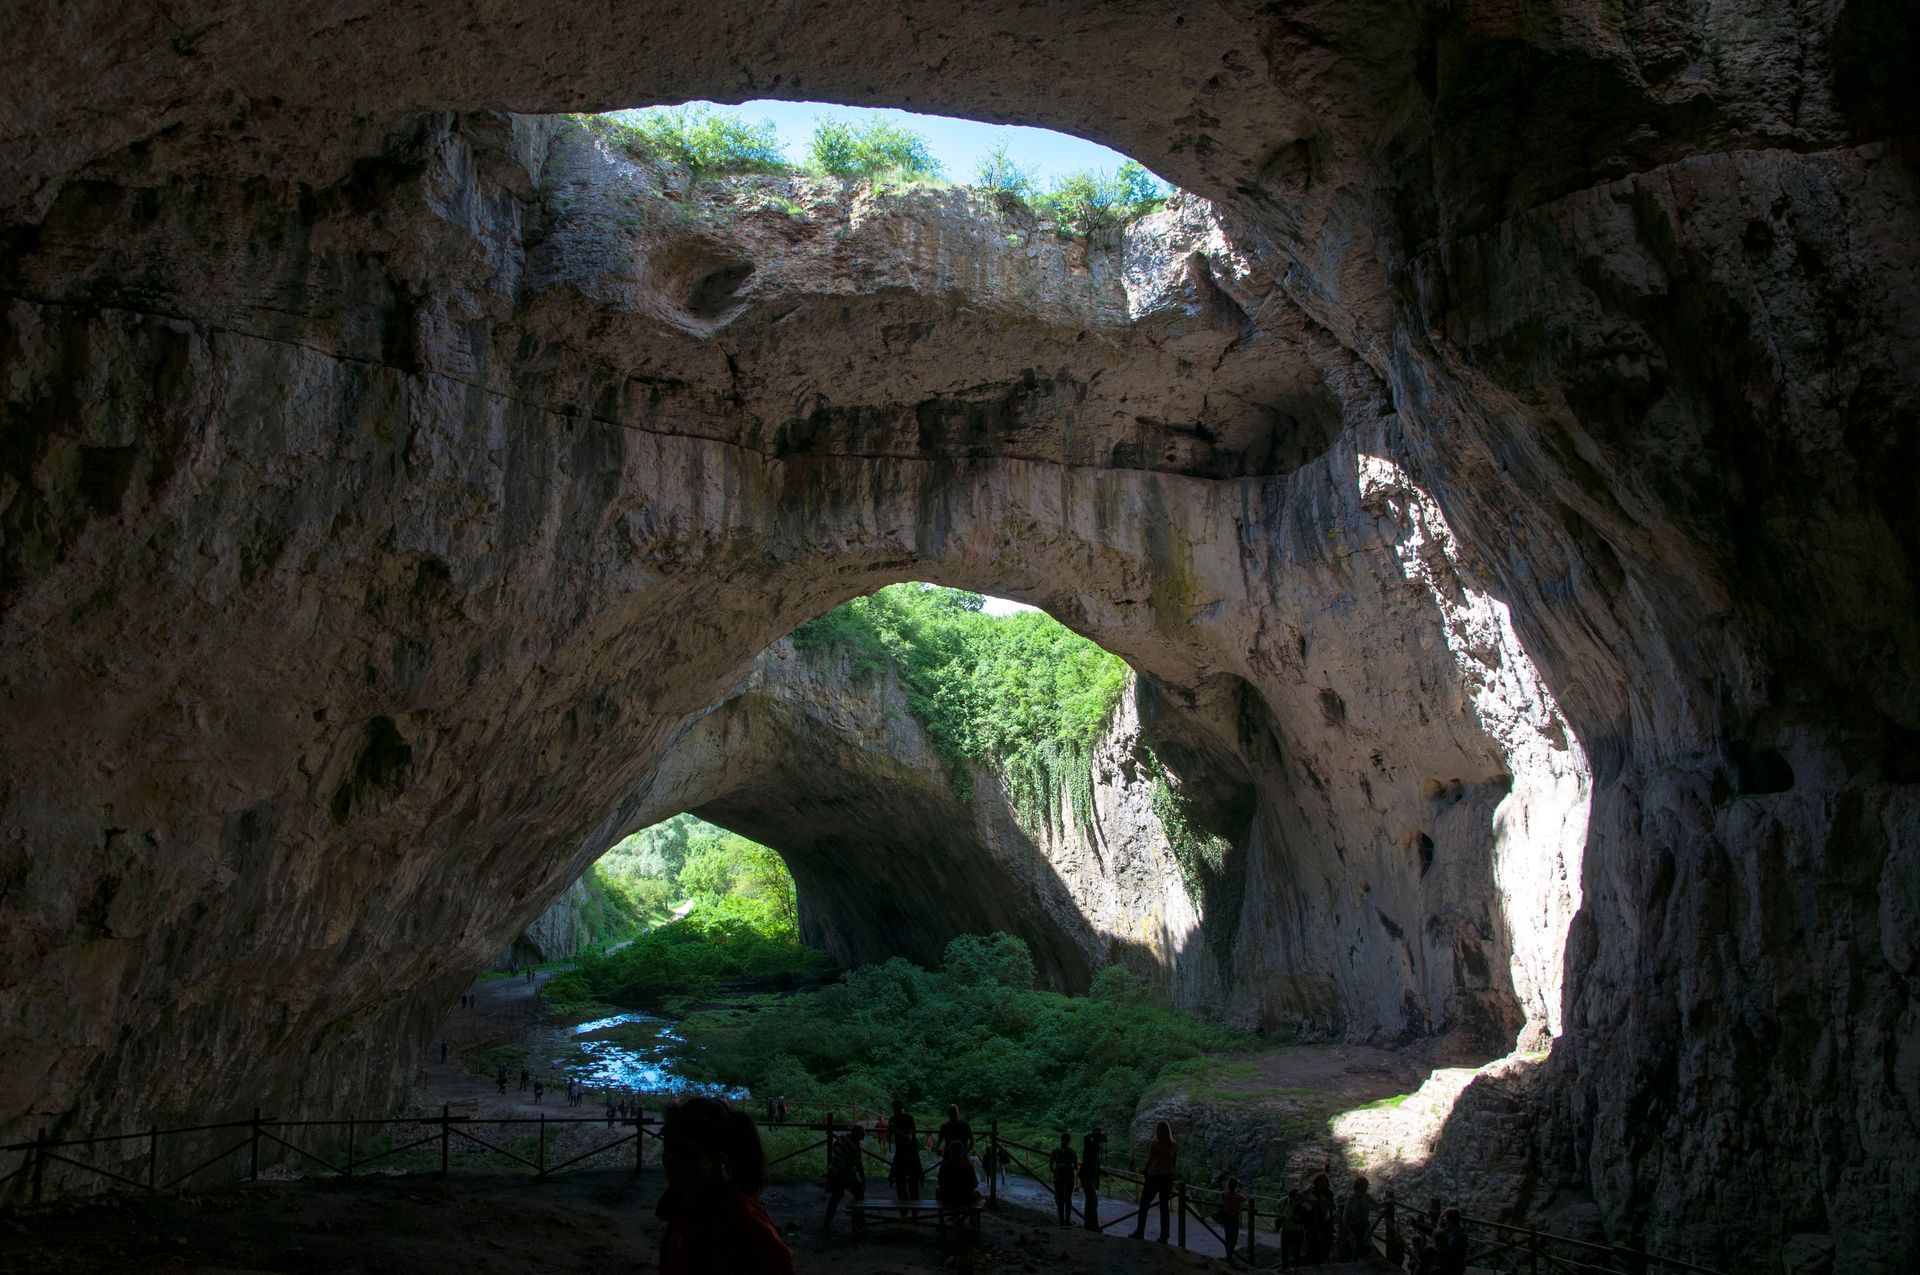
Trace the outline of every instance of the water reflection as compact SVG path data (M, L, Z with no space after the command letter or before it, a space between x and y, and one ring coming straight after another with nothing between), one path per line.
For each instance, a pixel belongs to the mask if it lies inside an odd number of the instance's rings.
M738 1099L748 1097L748 1091L740 1087L692 1080L676 1071L676 1055L685 1045L669 1020L638 1012L628 1012L575 1024L538 1027L528 1034L530 1066L584 1081L590 1089L606 1088L674 1095L706 1095Z

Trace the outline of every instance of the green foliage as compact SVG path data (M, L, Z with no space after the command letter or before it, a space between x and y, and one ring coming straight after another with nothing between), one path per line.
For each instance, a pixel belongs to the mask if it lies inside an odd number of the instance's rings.
M651 923L670 917L675 898L710 901L731 895L769 900L791 929L797 927L797 909L792 879L779 855L772 849L685 813L629 836L604 854L595 869L610 890L628 900L636 913Z
M1055 180L1046 192L1031 199L1038 213L1053 223L1061 233L1086 238L1127 224L1164 207L1167 191L1143 166L1129 160L1112 173L1083 170Z
M706 176L792 172L771 120L752 125L733 112L684 106L651 108L630 114L585 116L581 121L589 130L635 158L666 161L686 167L696 179Z
M1168 839L1169 848L1179 866L1184 886L1190 898L1198 903L1205 899L1207 888L1219 878L1232 847L1227 840L1198 826L1191 816L1188 799L1170 784L1165 771L1154 757L1151 766L1153 777L1150 798L1152 808Z
M588 947L622 941L670 911L665 883L644 878L622 879L596 863L584 875L586 900L581 913Z
M1115 1132L1125 1128L1142 1096L1170 1064L1250 1044L1249 1038L1133 997L1125 979L1108 979L1106 988L1128 987L1128 995L1075 997L1031 989L1032 961L1018 938L1001 934L954 940L941 973L925 971L899 958L851 971L834 985L747 1013L695 1014L682 1025L692 1048L686 1064L702 1077L832 1104L876 1106L896 1096L912 1105L957 1103L965 1110L991 1113L1009 1127L1034 1131L1080 1130L1097 1121Z
M1023 941L1002 931L988 936L961 935L950 942L943 955L943 972L955 981L972 986L990 983L1005 988L1028 989L1034 985L1036 973L1029 950Z
M542 992L546 1002L560 1008L598 1004L647 1006L669 995L709 995L727 980L801 975L825 967L825 955L804 945L775 900L732 895L700 901L684 918L646 933L615 953L587 953L572 971L555 976Z
M1018 200L1030 202L1036 195L1037 189L1031 172L1015 163L1009 155L1007 146L1003 143L990 150L977 167L973 184L982 190L1006 194Z
M888 178L899 182L937 179L943 172L925 137L915 131L881 119L858 126L839 120L821 120L816 126L809 144L807 167L814 172L829 176L870 180Z
M953 772L955 787L964 797L972 794L969 763L995 764L1005 776L1014 807L1029 827L1054 826L1061 791L1069 793L1077 822L1091 824L1090 751L1118 703L1126 678L1126 664L1043 614L1029 611L994 618L983 613L981 595L917 584L901 584L849 602L794 631L794 641L803 650L832 649L846 652L855 678L892 666L899 671L910 707Z

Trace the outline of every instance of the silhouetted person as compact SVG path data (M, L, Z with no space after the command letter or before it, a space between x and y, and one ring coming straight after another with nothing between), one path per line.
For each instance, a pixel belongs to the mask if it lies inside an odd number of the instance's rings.
M518 1089L523 1092L528 1089L530 1080L529 1072L524 1068L522 1068L519 1075L519 1082Z
M969 1206L981 1200L979 1178L968 1156L965 1144L958 1138L947 1143L943 1157L939 1164L936 1185L936 1199L939 1204L951 1206Z
M962 1142L967 1153L971 1154L974 1147L974 1136L970 1123L961 1118L956 1105L950 1105L947 1109L947 1118L938 1131L936 1145L944 1151L949 1144L956 1140Z
M984 1180L990 1183L997 1178L1002 1183L1006 1182L1005 1163L1005 1153L1000 1151L996 1143L990 1140L982 1149L979 1157L982 1167Z
M533 1083L532 1090L534 1105L541 1105L544 1091L544 1082L537 1080Z
M1307 1219L1307 1263L1320 1264L1328 1260L1332 1251L1337 1221L1337 1203L1327 1174L1323 1172L1315 1175L1306 1196Z
M1356 1175L1341 1216L1342 1244L1346 1254L1351 1260L1364 1260L1370 1248L1369 1238L1372 1207L1368 1180L1362 1175Z
M449 1043L443 1039L440 1046L440 1060L443 1064L448 1060L449 1047Z
M896 1198L902 1200L919 1200L924 1173L921 1161L917 1125L900 1100L893 1100L889 1136L893 1139L894 1153L890 1175L896 1191Z
M1063 1132L1060 1137L1059 1145L1050 1152L1049 1165L1058 1218L1058 1226L1065 1227L1070 1225L1070 1220L1074 1182L1078 1166L1078 1159L1072 1150L1070 1134Z
M667 1225L661 1248L660 1275L793 1275L793 1256L757 1197L766 1180L766 1162L758 1132L750 1116L713 1098L697 1097L669 1108L662 1126L663 1160L668 1186L655 1211Z
M769 1095L765 1098L766 1120L770 1124L776 1122L778 1112L776 1096Z
M1135 1238L1144 1238L1148 1206L1157 1199L1159 1208L1159 1242L1166 1243L1169 1237L1169 1211L1176 1160L1176 1148L1169 1123L1163 1120L1157 1122L1154 1137L1148 1148L1144 1173L1145 1178L1136 1219Z
M1236 1251L1241 1221L1246 1205L1246 1197L1240 1188L1240 1180L1234 1176L1229 1176L1222 1192L1222 1199L1217 1217L1221 1224L1227 1259L1231 1263L1236 1261Z
M502 1096L506 1093L509 1079L507 1068L503 1065L496 1070L496 1080L499 1092Z
M1106 1139L1104 1130L1096 1126L1083 1137L1080 1171L1080 1180L1083 1192L1083 1222L1087 1230L1101 1230L1098 1218L1098 1195L1101 1179L1101 1155Z
M783 1124L787 1122L789 1109L786 1097L782 1095L776 1100L777 1122Z
M1468 1238L1463 1227L1460 1213L1457 1208L1447 1208L1442 1215L1441 1224L1434 1241L1440 1275L1464 1275L1468 1257Z
M1281 1269L1294 1269L1307 1263L1307 1229L1309 1218L1309 1209L1303 1194L1298 1188L1289 1189L1281 1204L1276 1223L1281 1235Z
M849 1195L857 1203L865 1199L866 1175L861 1147L865 1134L864 1126L856 1122L846 1133L833 1138L828 1151L827 1184L828 1198L823 1228L830 1231L833 1219L843 1195Z
M607 1126L611 1128L616 1124L617 1114L615 1105L610 1099L606 1104L605 1113Z

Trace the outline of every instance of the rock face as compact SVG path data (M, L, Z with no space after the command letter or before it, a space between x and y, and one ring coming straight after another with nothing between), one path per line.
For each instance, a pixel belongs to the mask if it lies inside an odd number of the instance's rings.
M491 963L491 968L498 970L522 965L569 959L586 949L589 941L585 913L591 903L585 877L574 882L509 944Z
M1537 1086L1536 1163L1591 1190L1603 1226L1658 1247L1770 1264L1785 1239L1852 1272L1910 1267L1920 1185L1920 609L1915 603L1920 228L1912 10L1887 0L1602 6L1065 3L930 17L914 5L616 5L543 19L461 0L431 10L318 0L299 19L220 0L139 11L87 0L12 16L0 87L0 384L0 698L0 1133L216 1116L223 1100L316 1111L379 1100L457 987L634 819L697 720L792 625L876 584L923 577L1034 601L1132 661L1177 710L1189 749L1174 765L1234 844L1234 920L1206 909L1224 1004L1250 1020L1371 1040L1435 1034L1467 1050L1561 1029ZM965 194L881 198L806 184L689 191L520 112L757 93L883 103L1059 126L1115 143L1201 196L1109 248L1060 245Z
M756 660L743 683L695 721L633 799L646 822L657 812L687 810L779 849L795 877L804 937L850 966L902 955L932 966L956 935L1004 930L1027 939L1042 977L1055 986L1084 990L1091 974L1114 959L1126 960L1198 1006L1200 953L1190 948L1199 924L1158 821L1142 797L1142 785L1121 784L1116 766L1144 748L1131 692L1097 751L1093 824L1083 831L1068 817L1049 826L1027 827L1016 815L994 770L976 769L973 799L958 797L951 774L908 708L905 693L892 672L851 678L844 656L831 652L802 653L783 640Z

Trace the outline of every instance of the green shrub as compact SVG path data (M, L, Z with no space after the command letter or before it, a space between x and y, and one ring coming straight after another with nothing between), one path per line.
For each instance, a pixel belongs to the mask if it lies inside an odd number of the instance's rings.
M687 167L696 179L706 176L792 172L772 121L750 124L734 113L703 107L655 107L627 115L596 115L583 118L588 129L636 158L665 161Z
M823 120L817 124L809 144L808 167L813 172L836 177L872 180L886 178L898 181L930 180L940 177L942 170L925 137L910 129L880 119L858 126L844 121Z
M1166 190L1143 166L1128 160L1112 173L1083 170L1055 180L1046 192L1032 199L1037 211L1061 232L1086 239L1124 225L1165 207Z
M900 672L909 707L952 772L955 788L964 798L972 795L970 763L994 764L1005 776L1016 811L1030 827L1055 825L1060 792L1069 794L1075 817L1083 826L1091 822L1090 751L1120 700L1127 672L1125 663L1038 611L996 617L983 614L980 594L906 583L852 601L794 631L794 642L803 650L835 649L846 653L856 678L891 665Z
M1019 201L1030 202L1038 192L1031 172L1015 163L1009 155L1007 146L1003 143L990 150L977 167L973 184L983 190L1008 195Z
M1055 1133L1099 1123L1122 1131L1143 1096L1169 1066L1214 1052L1249 1046L1253 1039L1138 999L1070 996L1028 988L1032 961L1019 939L1000 934L955 940L948 948L945 970L930 973L898 958L847 972L837 984L747 1013L694 1014L681 1025L690 1044L687 1065L700 1077L839 1106L877 1107L894 1097L921 1107L956 1102L975 1116L997 1118L1010 1130Z

